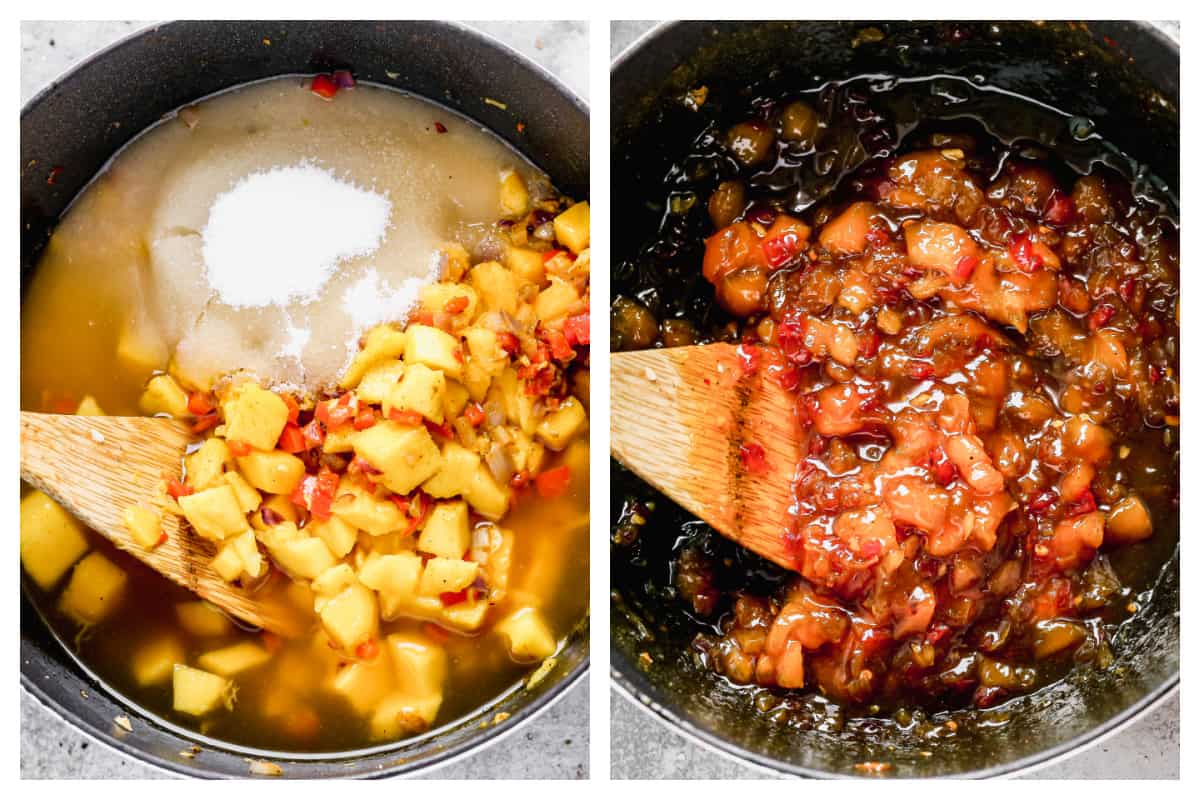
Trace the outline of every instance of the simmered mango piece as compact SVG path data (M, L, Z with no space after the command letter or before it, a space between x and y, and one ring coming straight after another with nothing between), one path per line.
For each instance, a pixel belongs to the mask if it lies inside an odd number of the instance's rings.
M417 412L427 419L439 424L444 421L446 383L445 375L439 370L432 369L422 363L414 363L407 368L399 382L392 387L383 406L384 413L388 414L392 409Z
M164 683L171 678L175 664L183 661L185 655L183 645L177 636L172 633L164 633L140 646L134 653L131 664L131 671L135 681L141 686L149 686Z
M428 730L436 716L441 704L441 696L411 697L406 694L395 694L385 698L377 704L370 721L370 737L375 740L390 740L416 734Z
M509 247L505 254L505 264L516 277L519 283L540 286L545 278L545 261L543 254L535 250L521 247Z
M480 515L492 520L499 520L507 511L512 490L499 484L486 465L480 462L469 477L469 481L463 496L474 510Z
M173 706L176 711L194 716L202 716L223 707L231 710L233 699L233 684L226 678L182 664L175 664L173 674Z
M395 674L398 690L411 697L424 697L441 696L447 668L446 653L442 647L423 635L412 633L393 633L386 638L386 646Z
M227 483L213 488L180 497L178 502L186 518L198 535L219 543L228 537L244 532L250 528L234 490Z
M440 468L422 487L425 492L436 498L447 498L466 494L477 466L481 463L479 455L454 441L449 441L444 444L441 452L442 460Z
M370 329L363 338L363 347L355 356L339 382L342 388L351 389L357 386L368 370L384 361L397 358L404 354L407 340L406 333L390 325L384 324Z
M394 503L387 499L376 497L373 490L356 481L343 480L339 487L338 494L332 505L333 514L354 527L363 531L372 536L382 536L407 526L406 517Z
M573 397L568 397L557 410L546 415L537 428L537 435L547 446L556 451L564 449L579 432L583 430L587 422L587 416L581 403Z
M83 416L104 416L105 412L101 408L95 398L91 395L86 395L80 403L75 412L76 415Z
M524 607L515 611L495 626L495 630L506 638L510 654L515 661L534 661L543 659L553 654L557 647L556 641L538 610L532 607Z
M232 541L220 547L217 554L210 562L211 568L226 582L233 582L239 579L243 572L243 566L240 556L232 545Z
M152 377L148 382L139 401L139 406L143 413L150 415L165 414L174 417L183 417L188 415L188 395L170 375L160 374Z
M252 641L245 641L202 654L197 660L198 666L207 671L227 678L263 665L271 659L271 654L262 646Z
M491 607L489 601L484 597L478 597L472 600L468 600L444 607L440 613L440 622L445 626L458 631L469 633L477 631L481 628Z
M251 486L239 472L235 471L223 473L223 479L234 491L242 511L248 514L257 510L262 503L262 495Z
M577 310L581 304L581 298L573 285L569 282L556 278L551 278L550 284L539 292L534 302L534 312L536 317L544 322L560 319Z
M465 501L438 503L428 517L418 539L417 547L420 551L445 558L462 558L471 546L471 533L469 525L469 512Z
M162 535L162 518L160 513L140 505L126 508L123 515L125 526L133 540L140 546L147 549L151 549L159 545Z
M410 366L418 363L442 372L448 377L458 380L462 375L463 365L461 348L457 338L439 328L418 324L410 324L406 330L407 339L405 363Z
M327 431L322 450L327 453L348 453L353 451L353 437L357 432L352 424L348 423Z
M165 368L168 363L169 353L167 344L147 323L136 324L130 319L123 327L117 343L116 355L119 363L134 375L143 376Z
M299 519L299 512L297 508L291 501L289 497L281 494L273 494L267 496L262 502L258 510L251 515L251 524L254 529L261 531L272 526L263 521L263 513L269 511L273 516L288 522L297 523Z
M529 211L529 193L525 183L520 174L513 170L505 172L502 176L500 187L500 205L503 212L506 216L523 216Z
M590 246L590 208L588 203L584 201L576 204L560 214L554 220L555 239L570 248L577 255Z
M368 370L362 377L356 388L355 393L360 402L372 404L384 404L390 393L400 380L405 371L405 365L398 359L387 359Z
M476 562L465 561L460 558L449 558L435 557L426 562L419 585L419 593L428 597L437 597L444 593L458 592L472 585L479 571L479 566Z
M429 433L423 426L406 426L389 420L377 424L358 433L354 438L355 453L382 472L381 481L389 490L401 495L406 495L436 473L441 465L441 454Z
M258 549L253 531L249 530L225 540L212 563L213 568L227 581L232 582L244 575L256 579L266 573L267 565Z
M234 389L231 397L223 405L225 420L225 438L246 443L257 450L270 451L274 449L288 420L289 412L288 406L280 396L253 383L242 384Z
M339 563L329 569L316 578L311 584L312 591L316 596L316 603L315 610L320 611L324 603L336 596L345 589L355 584L358 580L352 567L345 563Z
M123 599L128 580L126 573L100 553L94 552L85 557L76 565L66 588L60 597L59 606L60 610L81 625L91 625L101 621L118 608Z
M489 375L494 377L502 373L508 362L508 355L500 344L499 337L495 331L482 327L472 327L463 332L468 352L473 362L477 363Z
M455 417L461 414L470 400L470 394L464 385L456 381L447 380L446 383L446 389L444 401L444 411L446 416Z
M257 489L271 494L288 495L293 491L305 474L304 462L294 455L278 450L255 451L236 459L237 467L250 485Z
M472 286L478 294L483 305L488 310L513 314L517 311L518 297L518 286L516 276L502 265L494 261L487 261L477 265L470 271L469 278Z
M220 610L205 601L190 601L176 604L175 608L176 616L184 630L193 635L204 638L213 638L228 635L232 630L232 623Z
M72 565L88 551L88 545L83 526L55 502L42 492L35 489L22 498L20 506L20 560L27 573L39 588L46 590L53 588Z
M343 518L334 514L329 520L319 520L314 518L306 528L312 535L320 538L335 558L342 558L353 549L357 539L357 529Z
M370 661L350 663L337 670L330 683L333 691L343 697L357 714L364 715L379 705L380 701L393 689L395 680L390 661L384 657L378 657Z
M373 553L367 557L359 571L359 580L368 587L379 592L382 598L410 599L416 595L423 564L420 556L411 551L392 554L383 554Z
M322 604L319 614L322 624L332 640L342 649L350 650L376 635L379 613L375 593L356 581Z
M454 322L464 324L475 317L479 301L476 292L469 286L458 283L439 282L422 286L420 297L421 307L433 313L448 313Z
M310 580L315 578L335 564L337 560L321 538L313 536L302 536L298 538L280 542L269 547L272 558L291 576Z
M185 461L188 484L198 491L210 488L223 481L223 475L226 465L232 465L233 461L232 456L224 439L213 437L208 439L193 453L185 457Z

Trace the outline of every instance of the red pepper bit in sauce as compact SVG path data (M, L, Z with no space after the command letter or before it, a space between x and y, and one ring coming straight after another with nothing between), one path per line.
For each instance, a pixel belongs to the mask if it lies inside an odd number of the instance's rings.
M438 134L443 134L447 133L447 129L445 125L439 121L435 121L434 125L435 129Z
M338 90L338 86L329 75L321 74L317 74L312 80L310 88L313 93L325 100L331 100L336 94Z
M739 458L743 468L750 474L765 474L769 469L764 448L759 443L749 442L739 446Z

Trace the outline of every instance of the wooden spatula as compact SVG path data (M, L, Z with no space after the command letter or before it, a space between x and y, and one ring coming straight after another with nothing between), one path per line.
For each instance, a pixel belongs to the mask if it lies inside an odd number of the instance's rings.
M611 354L611 452L615 458L672 500L741 545L786 568L795 569L795 559L788 553L784 536L789 527L788 510L793 502L791 483L802 454L794 398L763 370L745 370L735 345L715 344ZM747 469L743 446L762 446L766 465Z
M256 595L224 581L210 566L216 548L195 534L183 519L163 513L163 528L168 540L151 551L134 542L124 524L124 509L137 504L156 510L161 507L160 486L165 479L178 478L185 447L194 439L186 423L162 418L81 416L21 412L21 479L46 493L76 518L158 572L220 608L250 624L288 636L300 634L294 610L289 609L279 600Z

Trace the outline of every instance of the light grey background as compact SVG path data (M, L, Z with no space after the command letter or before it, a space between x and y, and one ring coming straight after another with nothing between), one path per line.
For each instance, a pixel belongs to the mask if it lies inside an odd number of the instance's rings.
M588 765L588 683L587 678L545 713L498 744L455 763L428 773L428 777L449 779L524 778L587 778ZM168 774L123 757L74 731L22 690L20 770L22 778L167 778ZM99 49L145 26L146 22L23 22L21 28L22 50L21 91L23 103L68 68ZM541 64L586 101L588 94L588 31L586 22L483 22L470 24L492 35Z
M749 779L766 777L763 772L749 768L717 755L671 732L625 698L614 693L611 699L611 774L613 778L642 779ZM1114 736L1066 760L1029 774L1024 777L1055 779L1120 778L1179 778L1179 749L1180 705L1177 693L1153 712ZM611 56L616 56L655 23L639 21L617 21L612 23ZM1179 35L1179 22L1156 23L1177 40Z

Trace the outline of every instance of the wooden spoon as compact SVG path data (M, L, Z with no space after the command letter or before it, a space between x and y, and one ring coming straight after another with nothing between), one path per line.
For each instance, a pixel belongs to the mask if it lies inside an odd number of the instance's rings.
M21 412L21 478L50 496L76 518L158 572L230 614L250 624L288 636L301 633L295 611L277 599L257 595L224 581L209 565L215 554L215 546L194 533L182 518L163 513L162 520L166 542L150 550L134 542L124 523L124 509L138 504L158 511L161 507L161 483L178 476L186 446L194 440L187 424L165 418L82 416Z
M611 354L611 452L616 459L669 498L739 544L788 569L797 568L795 557L788 552L784 535L789 529L789 508L793 504L792 481L803 452L795 415L796 400L763 370L746 370L734 344L714 344ZM748 469L743 460L743 445L761 445L765 454L765 468Z

